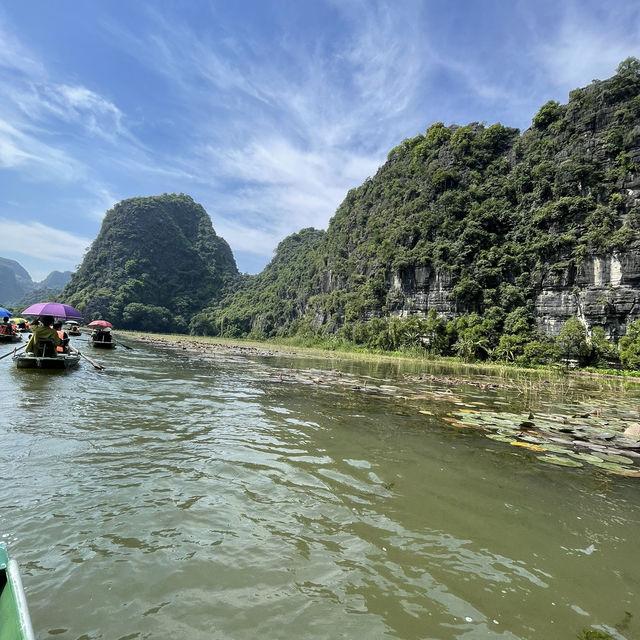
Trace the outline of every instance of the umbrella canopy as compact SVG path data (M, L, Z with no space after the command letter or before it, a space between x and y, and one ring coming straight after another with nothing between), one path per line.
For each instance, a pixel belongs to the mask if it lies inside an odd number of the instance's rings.
M41 303L37 303L30 306L22 312L25 315L39 316L48 315L64 320L74 319L75 320L82 320L82 315L78 310L69 305L53 302L43 302Z
M103 320L96 320L91 322L86 326L91 327L113 328L113 326L110 322Z
M10 317L10 322L14 324L19 324L23 322L27 323L26 322L28 321L24 318L20 317L12 317L11 319Z
M11 317L12 315L12 313L6 309L1 307L0 308L0 318L7 317Z
M77 321L73 320L67 320L66 319L65 324L70 325L75 325L73 326L80 324Z

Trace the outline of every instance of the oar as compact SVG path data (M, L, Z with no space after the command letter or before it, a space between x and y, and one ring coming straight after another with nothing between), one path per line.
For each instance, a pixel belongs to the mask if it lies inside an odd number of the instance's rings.
M14 355L17 351L22 349L26 347L26 344L23 345L15 348L11 351L1 356L0 355L0 359L2 359L9 356L10 355Z
M114 339L113 341L117 344L126 348L126 349L133 350L134 350L133 348L122 343Z
M106 368L88 357L86 356L78 350L73 348L74 347L70 347L70 350L76 353L81 357L86 360L93 366L98 370L103 370Z

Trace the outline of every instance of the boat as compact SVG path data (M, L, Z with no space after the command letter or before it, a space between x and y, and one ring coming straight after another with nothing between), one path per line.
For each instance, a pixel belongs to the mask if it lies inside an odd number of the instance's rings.
M35 640L26 600L17 562L9 559L5 543L0 543L0 640Z
M12 333L8 334L4 333L0 333L0 343L7 343L18 342L22 341L22 335L17 333Z
M21 353L13 355L13 359L16 363L17 368L22 369L66 370L79 365L80 356L77 352L68 354L60 354L53 356L39 356L29 353Z
M107 330L99 330L92 333L88 340L88 344L96 348L109 349L113 349L116 345L112 338L111 333Z
M88 341L88 344L95 348L108 349L112 349L116 347L116 345L114 342L106 341L95 340L90 338Z
M65 322L63 328L69 336L76 336L81 335L81 331L77 321L70 320Z

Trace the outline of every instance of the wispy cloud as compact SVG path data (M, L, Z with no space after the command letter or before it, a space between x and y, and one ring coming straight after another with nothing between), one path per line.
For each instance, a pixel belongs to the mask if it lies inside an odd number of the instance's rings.
M558 19L551 37L546 33L538 36L540 40L534 50L547 76L556 86L574 88L586 85L593 79L604 79L614 74L618 63L632 55L640 56L640 7L636 4L609 5L609 10L586 10L582 3L566 2L558 6Z
M152 14L153 32L132 34L120 25L110 24L111 34L141 63L165 78L180 96L185 113L202 137L179 151L173 162L199 185L209 185L207 200L214 203L216 230L227 229L232 248L269 255L281 238L305 226L325 227L348 189L358 185L384 161L388 149L405 135L411 121L422 128L424 122L415 107L422 79L434 57L412 16L393 9L383 1L358 8L351 3L334 4L344 30L333 38L307 38L289 24L285 35L266 44L248 34L206 34L159 12ZM256 235L255 222L258 217L263 231ZM415 12L421 3L409 3L410 12Z
M125 126L125 116L117 106L96 92L82 85L59 82L56 77L58 70L51 69L13 35L3 23L0 15L0 135L0 166L17 171L26 181L53 181L61 180L85 183L92 171L83 158L86 154L81 151L94 148L91 139L104 141L113 153L114 163L125 148L137 154L146 154L143 146ZM92 183L98 182L98 178L93 175Z
M91 243L90 239L72 234L37 222L23 223L8 219L0 218L0 225L2 229L0 236L0 251L4 254L16 254L37 258L45 258L50 261L59 263L69 268L73 268L80 260L85 250Z
M24 112L32 118L56 117L63 122L75 124L85 129L89 134L96 135L110 141L123 137L131 138L131 134L126 130L123 124L123 114L115 105L96 93L82 86L72 86L64 84L49 83L31 84L28 92L16 96L16 101Z
M80 164L63 150L51 146L36 137L25 132L0 117L0 167L22 172L26 181L51 180L77 180L84 176L84 171Z

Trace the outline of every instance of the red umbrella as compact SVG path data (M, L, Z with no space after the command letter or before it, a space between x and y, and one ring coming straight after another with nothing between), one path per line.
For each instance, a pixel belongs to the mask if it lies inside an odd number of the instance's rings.
M95 320L86 325L89 327L102 327L113 328L113 326L110 322L103 320Z

